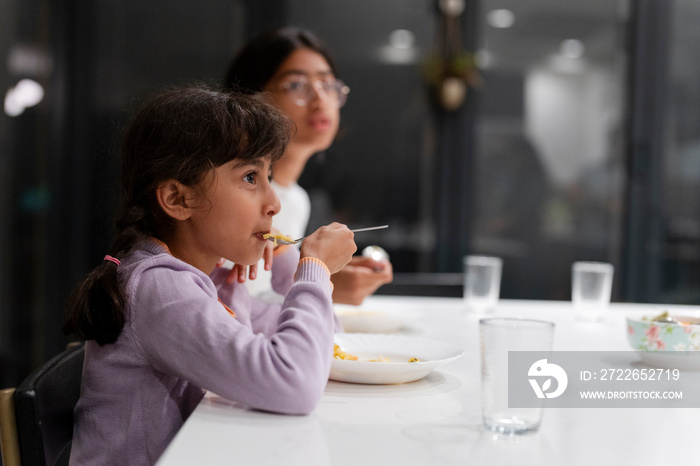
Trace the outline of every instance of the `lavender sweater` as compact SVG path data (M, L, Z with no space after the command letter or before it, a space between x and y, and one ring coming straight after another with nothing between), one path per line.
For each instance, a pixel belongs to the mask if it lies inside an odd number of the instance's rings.
M289 247L273 260L273 288L287 297L282 306L251 299L245 286L225 284L226 269L217 269L209 276L170 255L164 246L154 241L145 241L119 265L119 274L127 294L126 323L116 343L101 346L93 341L87 341L80 399L76 407L71 460L72 465L121 464L142 465L155 463L207 390L257 409L293 414L305 414L313 410L321 397L330 371L335 321L331 301L331 286L327 269L320 261L306 260L300 262L297 248ZM222 303L235 312L236 318L231 316Z

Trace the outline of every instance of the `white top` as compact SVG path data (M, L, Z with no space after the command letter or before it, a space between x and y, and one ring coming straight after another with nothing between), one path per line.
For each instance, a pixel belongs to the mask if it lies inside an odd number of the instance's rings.
M277 215L273 217L273 227L282 233L295 239L300 238L304 236L309 222L311 205L308 193L300 186L295 182L287 186L281 186L273 181L272 184L280 200L281 206L281 210Z
M281 208L280 212L273 217L273 227L283 234L295 239L304 237L309 220L311 204L308 193L295 182L287 186L281 186L273 181L272 184L280 200ZM246 285L251 295L265 300L269 302L282 302L283 298L272 290L271 281L271 272L264 270L264 263L262 259L258 264L258 274L255 280L247 280Z
M392 385L366 385L329 381L319 405L309 416L284 416L242 409L210 393L204 398L159 461L159 466L203 464L268 464L313 466L400 465L404 466L453 465L612 466L638 464L691 464L697 456L697 436L700 431L700 411L697 407L677 408L601 408L591 409L567 408L545 409L540 432L509 439L488 434L482 427L478 319L484 315L466 314L462 299L371 296L364 305L376 309L390 307L422 312L422 317L412 321L400 333L440 341L464 348L464 357L436 369L424 379L411 383ZM681 306L612 303L606 321L599 323L575 322L571 302L502 300L493 316L520 316L556 322L554 350L630 351L631 367L642 367L626 341L625 315L640 311L650 315ZM685 306L690 311L698 307Z

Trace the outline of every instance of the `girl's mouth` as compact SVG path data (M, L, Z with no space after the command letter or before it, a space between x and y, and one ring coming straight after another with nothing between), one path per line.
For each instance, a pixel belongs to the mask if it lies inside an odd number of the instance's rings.
M321 130L327 129L331 124L330 119L324 116L316 116L318 117L313 117L309 119L309 126L314 129Z

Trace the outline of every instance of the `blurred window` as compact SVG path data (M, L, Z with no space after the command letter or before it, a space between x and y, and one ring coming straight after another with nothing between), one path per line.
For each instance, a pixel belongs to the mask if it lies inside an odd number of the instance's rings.
M606 261L618 265L625 187L623 124L625 96L625 70L624 37L627 18L627 1L583 2L575 0L504 1L486 0L480 3L478 62L482 71L484 84L480 95L477 128L475 220L472 241L473 252L501 256L504 261L502 296L511 298L570 299L570 264L577 260ZM509 11L507 23L494 22L505 11Z
M672 3L668 60L668 90L665 94L663 154L661 171L663 175L662 184L663 201L661 205L664 228L664 244L658 247L663 251L661 272L663 280L659 285L658 302L700 303L700 192L700 30L697 26L700 22L700 3L694 0L677 0Z

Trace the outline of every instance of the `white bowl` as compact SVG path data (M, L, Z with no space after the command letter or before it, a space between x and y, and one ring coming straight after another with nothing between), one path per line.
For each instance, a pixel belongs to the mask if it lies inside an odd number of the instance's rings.
M421 313L412 309L400 309L358 306L335 304L334 307L336 314L342 325L345 332L350 333L392 333L397 331L404 327L412 321L420 317Z

